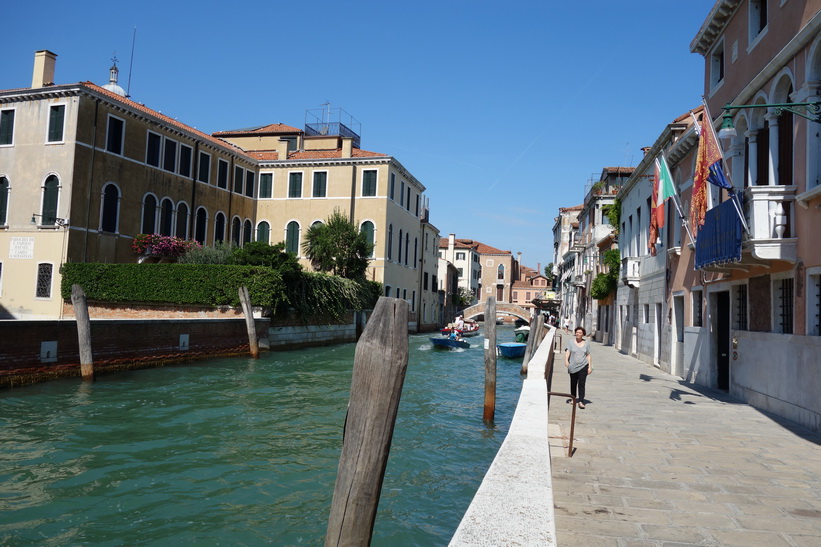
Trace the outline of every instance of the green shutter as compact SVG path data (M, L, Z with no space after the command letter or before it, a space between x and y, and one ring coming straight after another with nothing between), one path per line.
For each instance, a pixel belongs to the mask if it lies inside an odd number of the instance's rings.
M9 145L13 143L13 134L15 110L5 110L0 113L0 145Z
M65 105L57 105L50 108L48 139L49 142L59 142L63 140L63 131L64 123Z

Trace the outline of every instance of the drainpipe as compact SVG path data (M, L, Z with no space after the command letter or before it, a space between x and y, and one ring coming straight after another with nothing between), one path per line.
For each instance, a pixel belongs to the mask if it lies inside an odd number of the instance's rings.
M98 113L100 100L95 98L95 111L92 131L91 162L89 177L86 193L86 210L84 231L83 254L83 263L88 261L87 253L88 247L88 235L90 218L91 204L91 190L94 179L94 169L96 154L96 138L98 122Z

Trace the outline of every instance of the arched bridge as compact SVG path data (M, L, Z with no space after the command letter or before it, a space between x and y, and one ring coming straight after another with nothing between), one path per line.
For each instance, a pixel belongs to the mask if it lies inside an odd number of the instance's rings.
M497 302L496 307L496 314L499 315L503 314L510 315L520 318L530 323L531 316L530 312L524 308L515 304ZM480 302L465 309L463 313L465 319L471 319L484 314L486 303ZM486 322L489 318L485 318Z

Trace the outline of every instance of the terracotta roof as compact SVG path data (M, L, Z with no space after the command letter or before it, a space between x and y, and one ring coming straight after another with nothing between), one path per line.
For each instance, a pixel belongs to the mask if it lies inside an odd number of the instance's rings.
M565 208L560 207L559 210L560 212L573 211L579 211L584 208L584 204L580 204L580 205L569 207L563 207Z
M503 251L477 241L470 239L460 239L456 238L454 248L471 249L480 254L504 254L511 255L511 251ZM449 243L448 238L440 238L439 248L447 248Z
M221 131L213 133L214 136L222 136L220 137L251 135L255 136L299 133L303 133L300 129L280 123L275 123L266 125L240 129Z
M614 173L619 174L623 173L625 174L629 174L633 172L635 168L633 167L606 167L602 168L608 173Z
M149 108L144 105L110 91L89 81L79 83L78 84L104 96L113 101L118 102L132 109L159 119L169 126L178 128L193 134L202 139L222 148L227 148L239 155L250 158L250 155L237 146L223 140L210 135L178 121L157 111Z
M499 254L508 255L512 255L511 251L507 250L501 250L485 244L479 242L477 251L481 254L486 255L495 255Z
M287 160L334 159L342 158L342 149L330 149L328 150L301 150L289 152ZM279 155L277 151L253 151L247 153L251 156L260 161L279 161ZM356 158L379 157L389 157L385 154L353 148L351 157Z

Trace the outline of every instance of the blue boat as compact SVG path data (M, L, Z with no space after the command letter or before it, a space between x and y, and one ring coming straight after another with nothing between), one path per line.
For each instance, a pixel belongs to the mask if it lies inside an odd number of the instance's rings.
M445 348L469 348L470 344L465 341L448 338L442 337L444 338L430 338L431 342L433 343L434 347Z
M497 347L502 356L508 358L514 358L521 357L524 355L527 345L528 344L523 343L511 342L506 343L501 343L497 344Z

